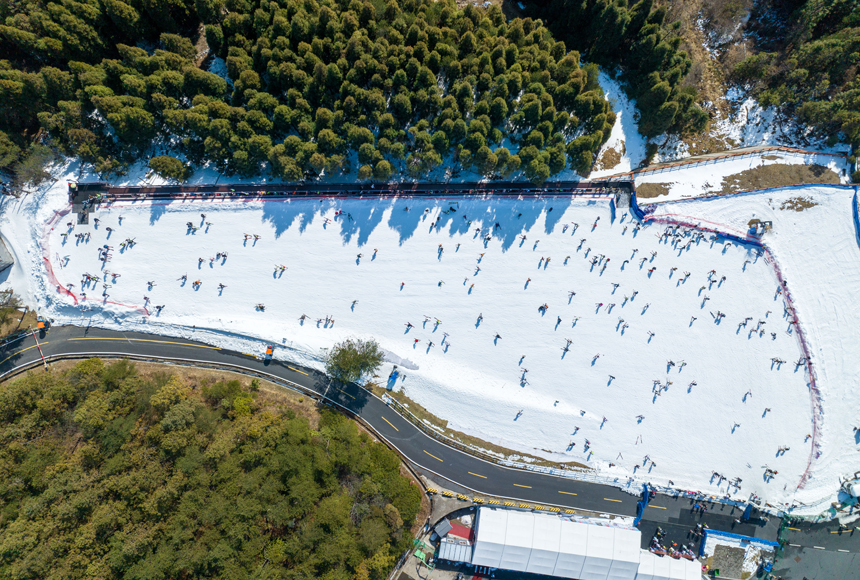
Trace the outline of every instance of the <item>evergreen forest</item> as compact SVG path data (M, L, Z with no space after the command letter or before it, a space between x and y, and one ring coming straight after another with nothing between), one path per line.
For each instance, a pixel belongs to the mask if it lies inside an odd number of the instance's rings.
M854 157L860 152L860 43L860 4L855 0L784 0L768 6L772 15L769 19L756 7L751 20L761 48L734 67L735 79L751 88L763 105L787 105L803 121L830 135L832 144L841 141L852 144ZM860 172L854 179L860 181Z
M636 100L640 116L639 129L642 135L652 138L667 132L682 134L698 133L706 129L709 115L696 103L697 95L695 88L681 83L693 64L687 54L678 48L682 39L672 32L679 26L664 22L668 11L665 5L655 6L654 0L641 0L630 6L626 0L539 0L540 12L551 25L557 35L582 53L588 60L621 72L629 95Z
M90 358L65 371L33 372L0 388L0 578L64 580L89 578L154 580L171 578L383 580L412 538L410 531L421 505L421 490L400 473L400 459L382 444L373 442L344 416L323 410L313 426L307 417L264 395L255 380L247 388L235 380L202 380L196 385L168 373L142 375L130 361L106 363Z
M749 18L737 23L744 28L752 46L746 57L729 71L725 80L751 90L762 106L778 106L829 139L831 146L841 141L853 147L852 161L860 149L860 4L855 0L763 0L750 3ZM692 64L689 56L681 49L680 22L666 22L667 4L651 0L640 0L634 3L627 0L537 0L537 13L550 23L557 36L582 53L583 58L619 72L629 95L636 99L640 115L639 130L645 137L653 138L664 133L693 134L706 130L709 115L695 103L698 98L694 87L684 82ZM744 2L726 2L720 10L745 13Z
M461 9L451 0L187 0L16 0L0 4L0 95L6 112L0 119L0 169L27 169L40 146L77 156L101 174L121 173L133 162L153 156L150 166L163 175L183 180L192 169L209 163L225 175L253 176L263 174L291 182L317 174L357 170L359 178L383 180L400 173L419 179L443 163L489 176L525 177L539 183L568 167L587 175L616 118L597 81L597 66L580 64L579 54L555 39L542 21L528 18L508 21L498 7ZM680 126L690 109L686 94L674 94L672 77L655 88L655 103L664 87L678 109L667 126ZM203 41L226 64L226 79L200 68Z

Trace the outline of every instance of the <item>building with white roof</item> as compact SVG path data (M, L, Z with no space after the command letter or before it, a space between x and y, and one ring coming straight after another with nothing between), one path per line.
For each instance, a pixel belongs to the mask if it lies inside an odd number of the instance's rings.
M661 557L640 549L641 531L631 527L608 525L586 520L575 520L568 517L530 512L484 507L480 507L476 519L476 538L471 557L471 565L583 580L692 580L702 578L698 562Z

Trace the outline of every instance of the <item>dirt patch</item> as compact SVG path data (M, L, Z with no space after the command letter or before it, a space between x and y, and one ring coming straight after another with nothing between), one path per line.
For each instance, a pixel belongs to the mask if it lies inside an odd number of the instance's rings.
M673 183L645 183L640 185L636 186L636 192L637 198L644 198L642 199L654 198L663 195L668 195L669 192Z
M799 184L839 184L839 176L829 168L819 165L795 165L773 164L754 168L723 178L721 193L728 193Z
M626 151L625 143L622 140L621 145L621 150L620 152L612 148L607 148L595 163L595 170L602 170L615 168L621 161L622 157Z
M478 449L482 449L511 460L524 461L534 465L544 466L562 469L579 468L591 469L587 465L575 462L566 462L562 463L550 461L546 459L506 448L446 427L448 422L434 415L421 406L410 399L402 390L398 392L388 391L384 388L370 382L366 387L379 397L385 394L396 400L408 408L417 418L437 427L446 436L465 445Z
M206 39L205 30L205 26L201 23L197 31L197 38L194 46L197 53L193 62L196 67L201 68L203 64L206 60L210 53L210 48Z
M762 156L762 159L769 160L780 160L785 159L781 156L775 155L766 155Z
M29 309L23 313L19 311L14 312L4 324L0 325L0 339L4 338L12 334L21 330L26 330L29 326L36 327L37 317L35 312Z
M811 197L794 197L782 203L779 209L782 210L791 210L799 212L817 205L817 203L813 201Z

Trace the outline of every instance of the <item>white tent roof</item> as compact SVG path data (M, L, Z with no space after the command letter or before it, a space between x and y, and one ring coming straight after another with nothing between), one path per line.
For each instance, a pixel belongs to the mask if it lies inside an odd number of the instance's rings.
M614 528L592 525L588 527L588 535L586 557L581 576L581 580L607 580L610 571L614 550L615 533Z
M476 539L471 563L474 565L585 580L634 580L640 565L639 543L641 535L638 530L567 520L554 515L481 507L478 511L476 526Z
M497 509L489 509L480 507L476 524L476 540L472 557L472 564L478 566L486 566L492 568L498 568L501 561L505 545L505 539L507 526L508 514L513 512Z
M567 578L580 578L586 555L588 527L584 525L562 525L561 529L558 558L556 564L554 575Z
M661 557L644 550L640 552L640 562L636 580L701 580L701 568L699 562L682 559L677 560L667 556Z
M656 556L652 553L643 551L640 556L640 562L636 577L636 580L655 580L654 572Z
M627 529L614 528L615 536L612 563L608 577L608 580L632 580L636 575L639 566L640 558L640 532Z
M559 556L562 526L561 518L535 518L533 545L527 566L525 571L536 574L553 575L555 571Z
M505 536L505 546L499 568L510 570L525 571L528 563L533 544L535 521L535 513L513 511L508 514L508 523Z

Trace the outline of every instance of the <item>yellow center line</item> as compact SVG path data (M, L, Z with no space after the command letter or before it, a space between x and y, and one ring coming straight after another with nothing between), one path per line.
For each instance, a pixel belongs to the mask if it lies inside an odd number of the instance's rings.
M14 353L1 361L0 362L1 365L11 358L19 354L29 350L33 348L38 348L36 347L40 345L32 345L32 346L22 349L21 350ZM46 341L39 344L43 345L47 344L50 342Z
M423 450L424 453L436 459L441 462L443 462L443 460L430 453L425 450Z
M384 421L397 431L399 432L399 429L398 429L390 422L386 419L384 418L386 417L381 417Z
M608 498L604 498L605 501L609 501L613 502L622 503L622 500L612 499Z
M517 487L532 489L531 488L533 487L524 485L516 484L512 484Z
M648 507L654 508L657 509L668 509L665 507L661 506L649 505Z
M561 491L557 492L559 493L568 495L572 495L574 496L578 495L576 493Z
M471 472L467 472L470 474L474 476L475 476L486 479L488 477Z
M797 528L787 527L788 530L797 531L801 531L801 530Z
M100 341L120 341L141 342L145 342L176 345L217 350L221 350L220 348L211 346L169 341L145 339L129 338L108 338L87 337L83 338L71 338L66 340L71 341L95 340Z
M356 398L352 395L351 395L340 389L337 389L338 391L347 396L354 399Z
M304 375L309 376L308 373L305 372L288 365L286 367L296 372L298 372Z

